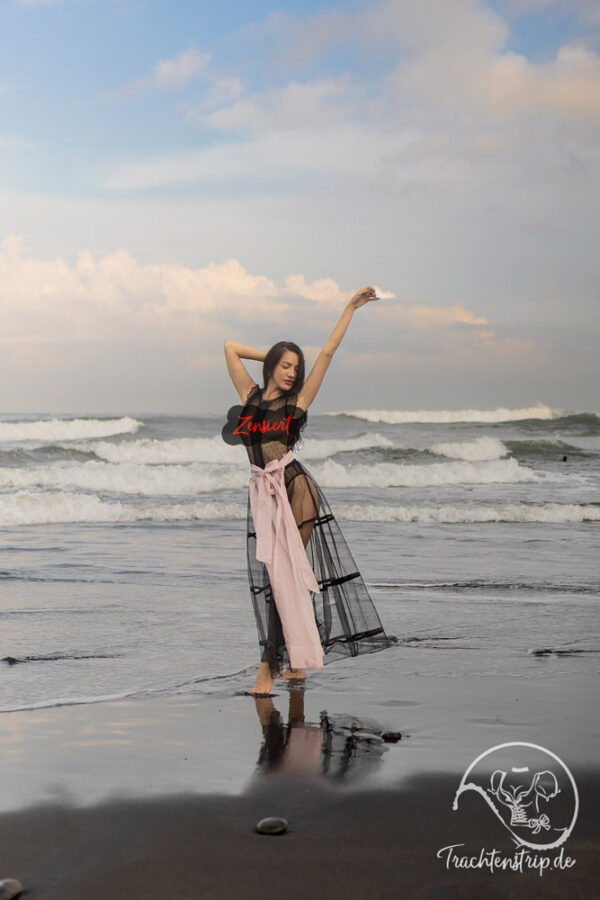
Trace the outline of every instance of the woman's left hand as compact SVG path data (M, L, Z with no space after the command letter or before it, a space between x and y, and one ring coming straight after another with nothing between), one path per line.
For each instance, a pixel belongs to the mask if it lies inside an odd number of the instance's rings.
M369 302L374 301L379 299L374 288L370 286L362 288L355 293L348 303L348 305L354 309L358 308Z

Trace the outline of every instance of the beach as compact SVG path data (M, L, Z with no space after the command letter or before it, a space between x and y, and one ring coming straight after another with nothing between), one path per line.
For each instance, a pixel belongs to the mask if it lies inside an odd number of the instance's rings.
M253 698L224 691L210 697L186 694L163 698L83 704L4 714L0 747L2 812L0 820L3 877L17 877L34 898L82 898L258 898L267 890L282 890L289 898L315 897L595 897L600 869L600 780L597 765L598 736L595 680L579 676L526 682L502 676L389 680L383 653L373 654L365 679L341 691L308 685L304 691L278 682L272 698ZM581 807L573 832L563 846L563 855L576 861L568 869L491 872L486 865L466 870L449 864L444 848L455 846L472 859L493 849L507 858L515 853L514 843L477 794L462 794L457 811L451 806L464 771L480 753L505 742L527 742L549 748L567 764L577 784ZM256 833L255 825L266 816L285 817L289 830L277 836ZM540 854L555 859L558 849Z
M1 423L0 672L0 878L19 878L28 896L61 900L261 897L274 887L290 898L500 897L595 898L599 854L597 529L600 518L600 416L541 407L520 410L412 412L357 411L316 416L299 456L327 494L393 647L310 671L304 689L277 681L270 699L242 695L254 682L259 653L246 572L247 460L220 439L220 417L135 416L111 418L6 417ZM288 831L277 836L257 833L256 823L269 816L286 818ZM466 771L479 774L474 788L460 789Z

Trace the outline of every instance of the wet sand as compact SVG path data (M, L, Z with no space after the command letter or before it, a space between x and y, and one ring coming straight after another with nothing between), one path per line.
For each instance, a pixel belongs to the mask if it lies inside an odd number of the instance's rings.
M576 832L567 843L568 855L577 861L569 870L525 873L451 870L436 855L444 847L462 842L473 848L481 846L483 833L490 837L491 823L474 796L465 803L459 820L450 805L457 780L433 775L413 779L402 789L341 795L297 782L265 782L258 791L239 797L216 795L115 802L82 809L53 805L5 815L0 821L3 865L31 890L30 896L58 900L99 900L107 898L224 898L251 900L273 893L294 900L310 897L357 898L440 897L591 898L598 897L600 832L598 821L600 782L597 772L579 779L581 793L586 799ZM283 815L290 822L287 834L267 837L254 832L255 823L269 814ZM494 845L509 855L514 851L502 837Z
M295 692L277 686L275 698L260 700L223 692L211 696L185 695L5 713L0 716L0 877L19 878L30 897L61 900L203 898L252 900L274 891L288 898L476 898L594 898L600 881L600 771L596 765L598 744L596 686L585 677L546 681L503 678L415 678L398 687L371 675L361 687L351 680ZM461 795L457 810L451 807L464 770L478 755L501 742L533 742L558 754L574 774L581 807L572 833L562 846L562 858L576 859L571 868L490 872L488 868L455 868L440 850L459 844L456 852L473 858L493 849L510 858L517 850L509 835L474 790ZM286 817L290 826L283 836L256 834L256 822L269 815ZM548 850L544 854L554 860L561 850ZM402 737L391 743L390 732Z

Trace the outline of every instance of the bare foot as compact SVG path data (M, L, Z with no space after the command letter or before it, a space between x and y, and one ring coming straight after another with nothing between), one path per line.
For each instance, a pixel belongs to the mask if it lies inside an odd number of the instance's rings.
M274 677L267 662L260 662L254 687L246 692L249 694L269 694L272 688Z
M291 679L296 680L304 680L306 677L306 670L288 668L282 673L277 677L281 680L285 679L287 680Z

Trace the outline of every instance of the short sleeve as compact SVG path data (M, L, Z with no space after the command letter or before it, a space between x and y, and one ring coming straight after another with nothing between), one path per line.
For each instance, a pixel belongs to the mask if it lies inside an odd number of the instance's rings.
M306 410L302 409L298 404L298 393L295 393L290 396L288 403L289 405L294 408L295 412L295 418L301 418L306 415Z
M258 389L258 385L255 383L250 389L246 397L245 403L247 404L250 400L252 396Z

